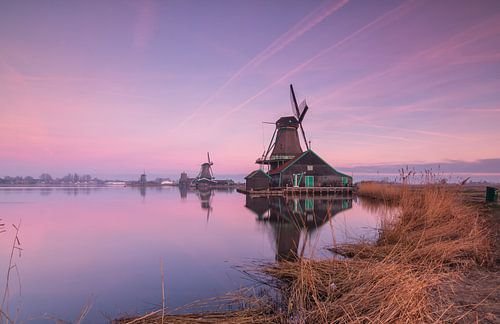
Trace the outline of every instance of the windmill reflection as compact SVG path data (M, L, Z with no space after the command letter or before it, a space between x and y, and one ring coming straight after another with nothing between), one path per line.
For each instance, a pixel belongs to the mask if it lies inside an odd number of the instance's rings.
M187 198L187 194L188 192L189 186L183 185L179 185L179 191L181 199L183 200Z
M258 221L268 224L272 234L276 249L276 260L295 260L299 255L303 255L307 238L319 228L329 221L333 217L341 211L352 208L352 199L345 197L328 198L324 197L317 198L313 197L301 198L292 198L280 196L262 197L252 197L247 194L245 207L253 211L257 216ZM304 235L304 240L301 251L298 250L302 232Z
M199 199L201 204L201 208L206 211L206 218L208 223L208 221L211 213L213 209L212 206L212 198L214 195L214 189L207 188L203 189L195 189L194 187L184 186L178 186L181 199L183 200L187 199L188 193L195 193Z
M201 208L207 211L207 217L206 215L207 222L208 222L212 208L212 204L211 206L213 194L213 190L207 189L203 190L197 190L197 195L200 200L201 204Z

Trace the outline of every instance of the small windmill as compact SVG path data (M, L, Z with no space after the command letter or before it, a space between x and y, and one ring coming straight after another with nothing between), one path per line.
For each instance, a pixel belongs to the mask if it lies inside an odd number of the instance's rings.
M213 180L214 178L211 166L213 165L213 163L210 159L210 156L208 151L207 154L208 162L206 162L201 165L201 169L197 177L197 179L204 179Z

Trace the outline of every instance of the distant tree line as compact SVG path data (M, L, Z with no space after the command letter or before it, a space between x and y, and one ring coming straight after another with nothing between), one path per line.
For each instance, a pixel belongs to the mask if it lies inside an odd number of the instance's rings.
M31 176L27 176L23 177L19 176L11 177L13 176L6 176L0 179L0 185L70 185L97 185L104 184L104 180L93 178L89 174L80 175L76 173L70 173L61 178L53 178L49 173L43 173L37 179Z

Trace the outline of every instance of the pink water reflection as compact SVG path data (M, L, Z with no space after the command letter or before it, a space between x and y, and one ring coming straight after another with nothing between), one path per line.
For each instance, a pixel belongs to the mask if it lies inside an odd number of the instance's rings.
M51 314L65 320L74 320L89 297L93 300L93 306L88 318L89 322L104 321L101 311L114 317L124 313L133 314L156 308L161 299L160 258L164 260L168 306L177 307L201 298L216 296L251 283L232 267L242 265L256 259L274 261L278 248L276 225L258 220L256 214L245 207L245 196L235 193L215 192L209 201L211 209L207 219L207 209L202 209L200 198L194 193L188 193L186 198L182 199L177 188L141 191L136 189L109 188L86 190L61 189L45 190L0 190L0 211L3 221L8 224L22 220L20 236L23 249L22 257L16 261L19 266L22 285L21 297L14 279L11 283L11 305L20 308L22 320L33 316L40 322L42 314ZM301 229L299 235L307 255L325 254L320 248L335 242L348 241L360 235L373 236L378 219L374 213L362 208L358 202L352 202L352 208L340 212L332 219L314 230ZM10 230L0 235L1 256L0 283L3 286L14 231Z

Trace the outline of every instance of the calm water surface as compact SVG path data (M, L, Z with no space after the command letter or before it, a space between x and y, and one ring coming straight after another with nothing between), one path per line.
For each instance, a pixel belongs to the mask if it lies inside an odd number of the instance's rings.
M19 279L14 269L10 283L9 311L13 315L18 311L18 319L36 322L54 322L46 318L53 317L68 321L75 321L84 305L91 301L92 307L85 323L106 322L106 316L113 318L121 315L143 313L157 308L161 301L160 259L164 261L167 304L171 309L200 299L217 296L252 283L234 267L247 265L256 260L273 262L277 259L288 259L299 253L312 257L332 257L324 248L334 242L343 243L359 238L374 239L382 211L362 201L349 199L319 200L250 199L235 192L181 192L178 188L146 189L133 188L55 189L2 189L0 191L0 217L6 231L0 234L0 288L3 295L11 247L15 232L11 225L21 221L20 236L22 254L13 258L19 269Z

